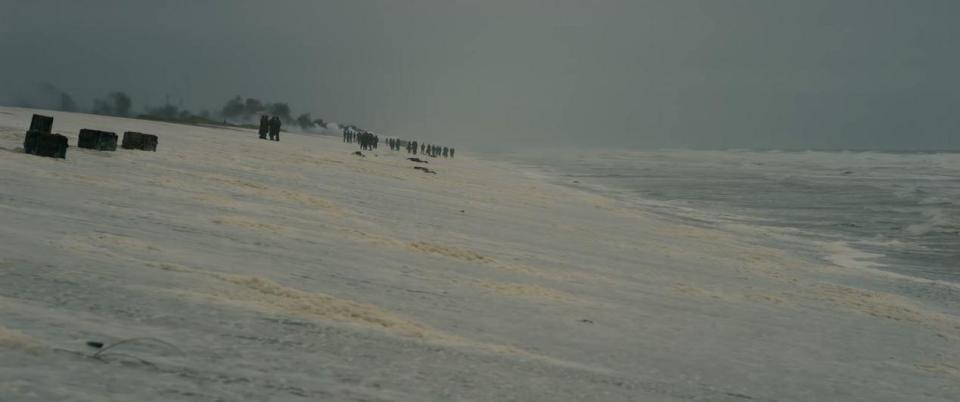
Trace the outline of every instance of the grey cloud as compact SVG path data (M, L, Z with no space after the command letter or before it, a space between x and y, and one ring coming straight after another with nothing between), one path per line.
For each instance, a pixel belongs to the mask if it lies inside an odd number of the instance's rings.
M954 1L814 0L807 1L689 0L631 1L433 1L168 1L9 1L0 17L0 50L11 62L0 64L0 100L9 103L18 82L53 82L85 104L111 90L125 90L142 108L175 99L186 109L218 109L234 94L289 101L293 115L309 113L394 135L491 148L499 145L544 143L607 146L727 148L852 148L897 149L960 148L960 114L955 112L960 96L960 57L953 42L960 30L951 18L960 14L960 3Z

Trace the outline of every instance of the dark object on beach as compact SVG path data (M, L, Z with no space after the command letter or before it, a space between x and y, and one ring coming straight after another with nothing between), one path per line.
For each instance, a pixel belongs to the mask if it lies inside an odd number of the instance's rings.
M117 141L118 137L116 133L97 130L87 129L81 129L79 135L77 147L105 151L115 151L117 146Z
M24 153L31 154L35 154L37 147L39 143L40 136L47 134L41 131L34 130L30 130L26 132L24 143Z
M258 133L260 139L267 139L267 135L269 131L269 127L270 121L269 117L266 115L261 115L260 118Z
M277 116L273 116L268 122L268 127L269 139L275 141L279 141L279 135L282 124L281 119Z
M57 158L65 158L66 150L68 146L67 137L60 135L51 133L53 121L53 117L34 114L32 117L30 126L24 138L24 153Z
M592 324L595 322L589 319L580 319L579 322L584 323Z
M415 169L424 171L426 173L436 174L437 172L428 168L419 166L414 166L413 168Z
M53 117L49 116L40 115L34 114L32 117L30 126L28 131L36 131L44 133L52 133Z
M39 144L36 155L63 159L65 157L68 146L68 140L66 136L59 134L43 134L40 138Z
M87 341L86 344L91 347L96 348L102 348L104 345L104 343L96 341Z
M67 137L59 134L54 134L31 130L26 133L24 144L24 152L29 154L64 159L68 145Z
M353 155L356 155L361 157L365 157L365 155L360 151L357 151L353 152Z
M155 153L158 143L158 137L155 135L129 131L124 133L121 147L125 149L135 149L147 151L154 151Z
M410 157L412 158L407 158L408 160L419 163L429 163L428 161L419 159L420 158L416 158Z

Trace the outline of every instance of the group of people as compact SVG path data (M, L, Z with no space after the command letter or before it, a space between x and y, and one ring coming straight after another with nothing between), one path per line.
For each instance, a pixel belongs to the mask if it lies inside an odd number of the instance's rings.
M417 155L418 153L424 155L434 157L453 158L455 153L455 149L451 147L442 147L437 145L425 144L421 144L416 141L404 140L397 138L386 138L384 141L390 150L399 151L404 148L410 154ZM359 143L361 150L373 150L377 149L379 142L379 137L376 135L367 131L345 129L343 132L343 142L348 143Z
M267 139L269 134L269 140L275 141L279 141L279 137L280 129L282 124L281 119L277 116L269 117L266 115L261 115L260 120L259 128L258 130L259 138L263 139Z
M385 142L391 150L398 151L400 150L401 146L401 140L397 138L386 138ZM409 143L408 141L408 145L409 147Z
M427 144L419 144L419 150L421 154L433 157L454 158L455 149L451 147L442 147L437 145ZM407 153L417 154L417 148L418 144L416 142L408 143Z
M402 147L405 147L407 153L415 155L420 154L433 157L454 158L455 149L451 147L442 147L437 145L427 144L421 144L416 141L402 140L398 138L387 138L385 142L391 150L400 151ZM377 149L379 142L379 136L368 131L343 129L343 142L348 143L359 143L361 150L373 150ZM268 139L274 141L279 141L279 134L282 123L280 118L277 116L270 117L266 115L261 115L258 133L261 139Z
M373 150L377 149L379 141L379 137L376 135L367 131L352 131L344 130L343 135L343 141L349 143L359 143L361 150Z
M442 147L437 145L425 144L421 144L416 141L404 140L396 138L388 138L385 142L387 143L391 150L400 151L403 147L410 154L417 155L418 153L424 155L434 157L453 158L455 153L455 149L451 147Z

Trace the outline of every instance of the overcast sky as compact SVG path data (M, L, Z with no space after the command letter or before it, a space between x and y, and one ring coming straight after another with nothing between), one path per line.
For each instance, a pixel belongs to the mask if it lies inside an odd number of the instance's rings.
M166 97L189 108L215 110L234 94L290 103L296 113L305 112L334 121L347 122L387 134L482 147L505 143L648 147L767 148L960 149L960 0L913 0L666 0L529 2L513 0L443 1L236 1L92 1L0 0L0 101L11 102L36 83L49 82L74 95L83 106L113 89L130 92L136 107L162 104Z

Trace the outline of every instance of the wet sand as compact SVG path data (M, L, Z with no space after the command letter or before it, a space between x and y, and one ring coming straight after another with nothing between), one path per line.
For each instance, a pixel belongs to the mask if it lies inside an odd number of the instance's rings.
M173 400L519 400L783 400L946 401L960 399L960 313L953 307L916 300L883 289L907 288L959 298L957 285L846 268L812 257L756 227L699 227L673 222L607 198L524 175L508 164L470 158L462 149L455 160L430 159L435 175L415 170L405 154L382 149L359 159L341 138L283 133L279 143L259 140L255 132L56 112L53 131L67 135L74 146L80 128L154 133L160 137L158 152L99 152L70 147L65 161L18 153L32 110L0 107L0 401ZM85 341L115 342L140 336L158 339L121 345L96 357Z

